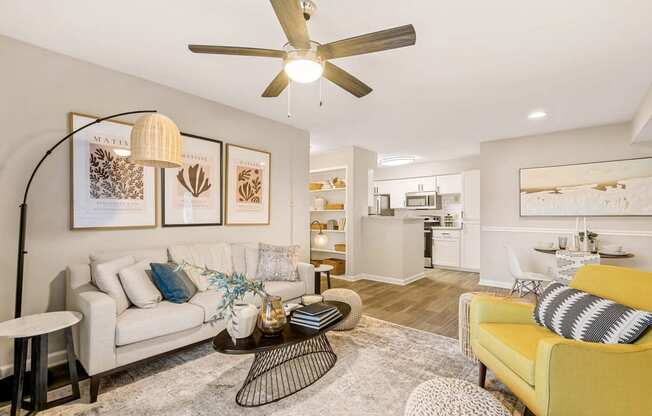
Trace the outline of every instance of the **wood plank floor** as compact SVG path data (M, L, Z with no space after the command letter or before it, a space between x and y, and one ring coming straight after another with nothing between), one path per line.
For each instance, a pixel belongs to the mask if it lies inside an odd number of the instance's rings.
M350 282L334 278L331 279L332 286L352 289L361 296L363 303L363 313L373 317L406 326L431 332L450 337L457 338L458 324L458 299L460 294L471 291L481 291L500 292L504 290L479 286L479 275L475 273L434 269L423 278L406 286L402 286L365 280ZM327 289L326 279L322 278L322 291Z

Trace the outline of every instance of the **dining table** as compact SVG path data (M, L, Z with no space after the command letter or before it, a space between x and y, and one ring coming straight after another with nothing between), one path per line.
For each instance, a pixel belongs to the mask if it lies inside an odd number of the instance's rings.
M623 259L630 258L634 257L634 254L625 252L621 253L604 253L598 252L601 259ZM535 247L534 250L540 253L549 254L555 255L558 249L552 248L548 249Z

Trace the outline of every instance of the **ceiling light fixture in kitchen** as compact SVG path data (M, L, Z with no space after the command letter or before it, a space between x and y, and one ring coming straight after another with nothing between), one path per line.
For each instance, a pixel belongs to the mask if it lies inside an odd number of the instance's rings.
M416 160L416 156L395 156L391 157L384 158L379 161L380 166L389 166L387 167L395 166L399 166L408 164L412 163Z

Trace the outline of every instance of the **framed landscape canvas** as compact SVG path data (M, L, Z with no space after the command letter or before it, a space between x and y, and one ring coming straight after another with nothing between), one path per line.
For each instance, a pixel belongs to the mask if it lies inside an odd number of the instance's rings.
M183 144L182 158L183 166L178 168L161 169L162 187L161 197L162 201L162 222L164 227L181 226L193 226L222 225L222 141L181 133Z
M112 121L105 121L89 127L73 136L71 143L71 172L72 186L71 229L100 229L146 227L155 227L157 223L156 210L156 173L154 168L135 165L129 159L131 124ZM95 120L94 116L70 113L70 127L72 131Z
M520 169L520 216L652 216L652 157L644 158L589 163L569 165Z
M270 193L271 153L239 146L227 144L226 154L226 181L227 185L225 214L227 225L266 225L270 223Z

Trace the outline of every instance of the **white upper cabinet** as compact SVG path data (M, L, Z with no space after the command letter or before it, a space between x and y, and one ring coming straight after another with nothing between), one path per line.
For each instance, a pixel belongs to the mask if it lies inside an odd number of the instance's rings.
M422 192L436 192L436 177L431 176L429 177L424 177L416 178L415 180L417 187L417 191Z
M473 170L462 173L463 183L463 219L466 221L480 221L480 170Z
M462 184L462 175L458 174L453 174L451 175L444 175L436 177L437 192L441 194L458 194L462 193L463 189Z

